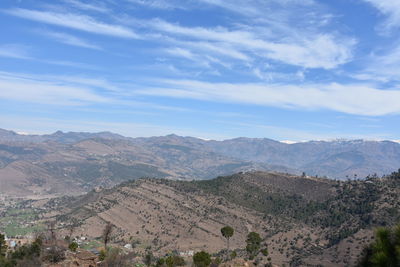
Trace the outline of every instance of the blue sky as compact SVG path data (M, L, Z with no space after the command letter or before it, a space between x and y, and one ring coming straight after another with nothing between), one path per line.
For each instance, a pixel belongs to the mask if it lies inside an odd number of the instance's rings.
M298 141L343 138L383 139L400 140L400 124L400 0L335 0L327 1L305 0L116 0L91 1L75 0L44 1L22 0L2 0L0 4L0 127L28 133L49 133L57 130L70 131L110 131L129 136L152 136L173 133L211 139L223 139L242 136Z

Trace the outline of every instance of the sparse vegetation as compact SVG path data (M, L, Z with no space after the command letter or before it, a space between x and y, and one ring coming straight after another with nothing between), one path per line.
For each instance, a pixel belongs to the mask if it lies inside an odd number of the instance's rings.
M51 217L55 223L49 223L46 243L49 249L40 251L40 257L32 257L32 261L42 261L51 262L62 261L67 248L73 251L97 249L103 245L103 249L98 257L105 264L131 264L134 257L141 264L149 266L182 266L188 257L188 251L173 251L175 245L186 239L195 242L198 236L207 237L211 244L193 243L200 249L193 252L201 259L207 253L210 257L210 261L199 261L196 266L217 266L221 259L229 261L248 259L252 262L269 266L274 263L297 266L319 261L317 257L324 257L339 266L351 266L362 248L370 242L369 230L377 226L392 225L399 219L400 202L398 198L400 185L400 174L396 172L383 178L370 178L366 181L334 181L318 178L296 177L288 175L268 174L254 172L223 177L210 181L200 181L188 182L146 178L124 183L114 188L91 192L86 195L75 198L52 199L47 202L48 212L63 211L62 216ZM103 219L96 228L104 228L95 236L90 237L82 236L81 227L91 230L87 222L94 219L100 213L110 220L105 225ZM31 218L29 214L25 216L16 208L3 211L8 216L15 218ZM120 210L132 217L114 216ZM29 257L22 257L16 262L29 262ZM243 240L247 235L246 244L240 244L237 240ZM133 217L135 223L125 227L123 223L130 223ZM62 229L63 240L56 241ZM216 230L215 223L226 226ZM7 255L0 260L9 261L11 256ZM216 252L211 257L205 250ZM28 205L24 205L24 210L29 211ZM292 179L296 181L295 186L291 185ZM257 232L246 232L250 228ZM274 209L265 205L275 205ZM314 193L316 187L321 190ZM230 252L232 244L234 251Z
M211 263L211 255L208 253L204 251L202 251L194 254L193 258L193 262L196 267L206 267L210 265Z

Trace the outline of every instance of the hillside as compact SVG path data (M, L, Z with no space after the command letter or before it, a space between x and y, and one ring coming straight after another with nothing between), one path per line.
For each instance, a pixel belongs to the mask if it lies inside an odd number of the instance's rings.
M222 141L208 141L196 138L173 135L144 138L131 138L108 132L96 133L57 132L49 135L22 135L8 130L0 130L0 193L17 196L45 196L61 194L74 195L89 191L97 186L110 187L121 182L142 177L153 177L186 180L210 179L217 176L226 175L243 171L275 171L298 174L304 173L314 176L326 176L343 180L356 177L363 178L370 174L382 175L398 169L400 160L400 144L388 141L376 142L359 140L323 142L312 141L303 143L287 144L268 139L239 138Z
M124 183L111 189L90 192L86 195L74 198L54 199L47 203L47 207L56 207L59 214L58 221L66 225L76 221L81 222L76 227L76 234L83 234L93 238L100 237L106 222L110 222L118 229L114 232L113 243L122 245L136 239L142 248L151 245L154 250L161 254L173 250L181 251L205 249L216 253L225 247L225 241L218 230L227 223L237 230L231 241L232 249L243 249L246 234L251 231L257 231L262 235L268 247L273 263L316 266L321 263L325 266L350 266L354 264L363 246L370 242L374 227L393 224L400 219L400 201L399 196L400 174L396 173L381 179L376 178L365 181L351 181L345 182L316 178L308 178L275 173L252 172L238 174L205 181L176 181L157 179L143 179Z

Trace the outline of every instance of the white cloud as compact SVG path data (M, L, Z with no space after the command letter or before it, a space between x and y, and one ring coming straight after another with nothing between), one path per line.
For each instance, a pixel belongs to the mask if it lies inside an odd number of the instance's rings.
M400 27L400 1L396 0L363 0L371 4L380 11L380 12L388 17L384 25L386 29L389 29L395 27Z
M400 113L400 90L380 90L368 85L358 84L354 84L344 85L335 83L329 84L279 85L281 84L242 84L220 83L212 83L189 80L167 80L165 85L155 88L149 88L137 91L140 94L192 99L221 102L228 102L246 104L251 104L284 108L291 108L311 110L326 109L337 111L345 113L369 116L376 116Z
M59 42L70 45L75 46L91 49L99 50L103 50L100 46L93 44L85 40L69 34L58 32L54 32L48 31L46 32L42 32L42 34L49 37L54 39Z
M19 17L44 23L56 25L74 29L92 33L125 38L131 38L136 39L140 37L129 28L119 25L109 24L97 21L91 17L83 15L74 14L68 13L61 13L42 11L33 10L17 8L5 10L6 13Z
M196 58L196 56L190 51L186 49L182 49L182 48L177 47L175 48L166 49L166 52L172 55L181 57L186 58L191 60L195 60Z
M288 41L278 40L267 40L255 32L250 30L232 30L222 27L211 28L197 27L185 27L158 19L149 24L156 30L178 36L185 36L207 43L211 43L212 46L217 47L220 43L227 47L232 47L241 54L246 55L245 58L254 57L276 60L288 64L300 66L308 68L319 68L332 69L351 60L352 56L352 48L355 44L355 39L341 38L339 42L335 36L327 34L312 34ZM216 52L223 50L223 46L218 49L213 49Z

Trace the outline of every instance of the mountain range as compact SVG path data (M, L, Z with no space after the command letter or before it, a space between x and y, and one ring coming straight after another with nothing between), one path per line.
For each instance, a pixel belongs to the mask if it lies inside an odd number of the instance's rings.
M63 194L74 195L89 191L97 186L110 187L121 182L142 177L154 177L183 180L209 179L217 176L257 170L264 171L274 171L312 176L323 176L343 180L390 173L400 168L400 144L390 141L341 140L329 141L313 141L289 144L265 138L238 138L220 141L170 135L157 137L131 138L109 132L92 133L72 132L65 133L60 131L46 135L28 135L0 129L0 193L19 196Z

